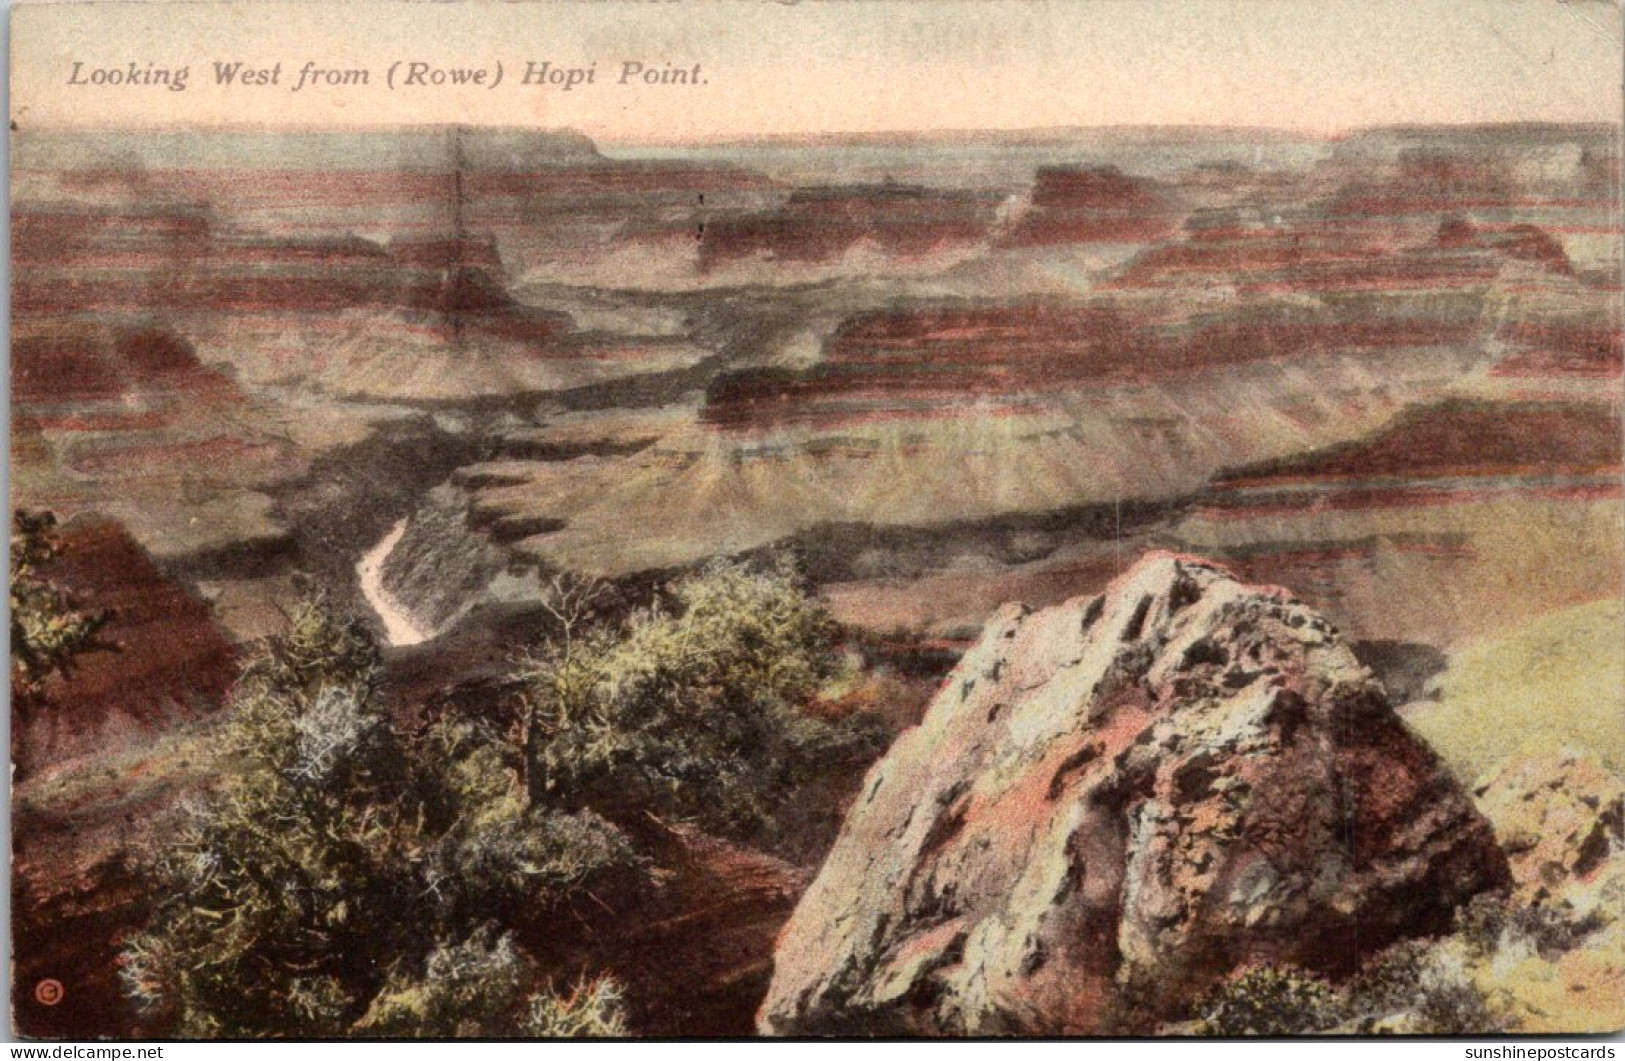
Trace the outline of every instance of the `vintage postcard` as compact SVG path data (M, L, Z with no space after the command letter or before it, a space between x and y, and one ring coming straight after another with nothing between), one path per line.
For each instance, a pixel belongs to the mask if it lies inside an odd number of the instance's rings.
M1608 0L985 0L339 3L23 2L11 23L11 1028L39 1039L1466 1036L1617 1031L1625 1024L1625 502L1622 498L1621 6Z

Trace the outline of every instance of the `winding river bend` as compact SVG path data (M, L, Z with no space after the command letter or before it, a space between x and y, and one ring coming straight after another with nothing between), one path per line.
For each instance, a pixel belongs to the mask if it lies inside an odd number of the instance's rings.
M358 561L356 569L362 594L383 625L386 643L391 646L408 646L422 643L434 635L434 631L426 629L413 618L410 613L384 586L382 574L383 565L404 534L408 519L402 518L393 525L389 532Z

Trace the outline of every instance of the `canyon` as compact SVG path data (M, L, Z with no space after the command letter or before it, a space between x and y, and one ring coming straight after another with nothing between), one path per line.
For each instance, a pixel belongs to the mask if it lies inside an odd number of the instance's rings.
M196 751L248 645L280 628L293 601L314 587L365 616L386 647L384 683L400 705L497 702L516 655L533 646L546 584L559 573L607 581L634 607L661 581L721 556L794 555L868 677L907 692L888 710L904 730L999 609L1017 600L1039 610L1100 595L1150 550L1206 557L1245 583L1284 586L1327 624L1468 789L1501 755L1452 753L1459 719L1481 718L1483 657L1577 614L1617 636L1622 563L1620 142L1611 126L1386 127L1321 138L1252 130L1090 130L692 145L597 144L577 132L435 126L377 131L18 131L13 135L13 504L62 517L66 547L57 576L88 607L113 609L117 651L95 654L53 689L58 712L14 730L25 973L42 975L138 917L143 897L129 860L212 768ZM773 939L815 870L701 837L673 834L690 890L726 911L693 934L672 908L661 945L717 952L662 1027L671 1034L746 1034L767 984ZM101 1031L130 1030L105 970L67 987L97 1000ZM23 1027L51 1031L56 1015L20 996ZM1617 680L1596 692L1619 717Z

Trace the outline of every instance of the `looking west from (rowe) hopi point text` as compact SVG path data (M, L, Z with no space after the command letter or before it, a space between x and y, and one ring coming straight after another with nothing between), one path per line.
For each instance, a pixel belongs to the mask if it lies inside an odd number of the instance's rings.
M21 1036L74 1038L1470 1035L1618 1030L1625 951L1622 784L1620 10L1611 4L1096 4L34 4L16 14L12 92L12 668L14 1025Z

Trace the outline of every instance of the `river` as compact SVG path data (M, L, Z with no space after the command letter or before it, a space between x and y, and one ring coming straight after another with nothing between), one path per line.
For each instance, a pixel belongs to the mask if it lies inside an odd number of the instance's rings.
M402 518L393 525L389 532L358 561L356 569L362 594L383 625L386 643L391 646L406 646L419 644L433 636L434 632L419 625L404 606L390 594L383 584L382 571L385 561L402 537L406 529L408 519Z

